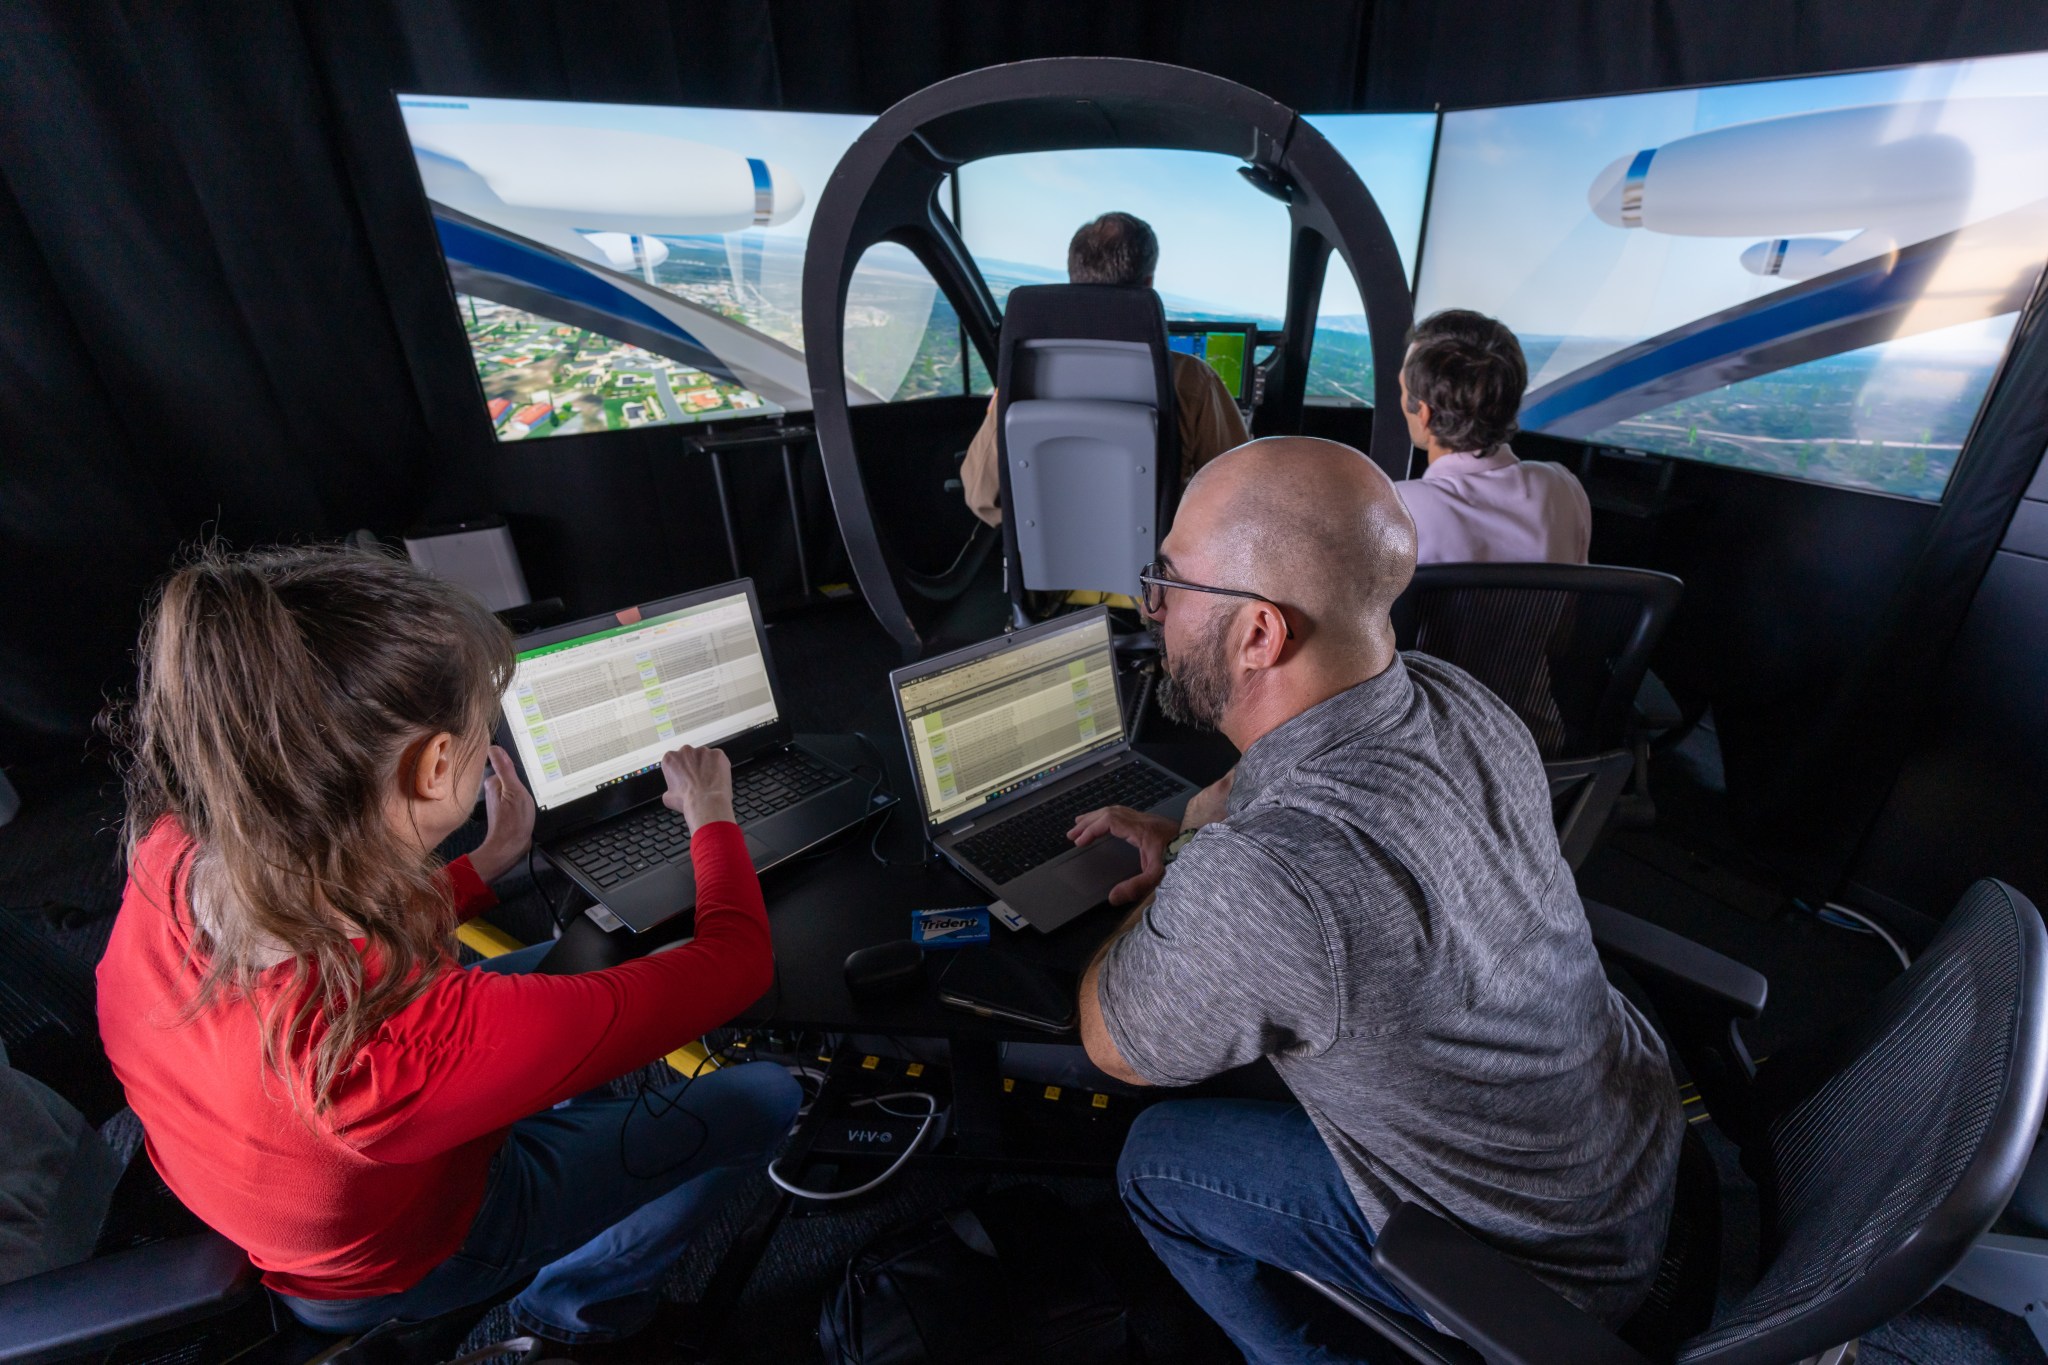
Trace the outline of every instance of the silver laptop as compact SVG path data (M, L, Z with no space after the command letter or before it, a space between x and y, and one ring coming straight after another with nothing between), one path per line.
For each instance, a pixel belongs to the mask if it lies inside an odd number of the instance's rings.
M1099 609L1067 616L898 670L890 678L931 841L955 866L1041 931L1050 931L1104 902L1110 889L1140 871L1138 853L1120 838L1106 838L1081 850L1066 835L1079 814L1113 804L1178 818L1195 789L1190 783L1133 751L1128 740L1117 689L1108 613Z
M751 581L742 580L538 632L518 641L516 667L502 704L501 740L515 756L537 805L536 838L541 851L600 903L588 913L602 928L643 931L695 905L695 886L685 819L662 805L661 754L683 744L722 747L733 762L734 808L755 868L763 871L861 822L878 800L873 786L795 742L782 707Z

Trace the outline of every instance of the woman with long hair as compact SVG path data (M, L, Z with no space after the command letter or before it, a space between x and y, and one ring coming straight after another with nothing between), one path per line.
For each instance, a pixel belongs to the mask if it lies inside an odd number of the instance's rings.
M534 803L489 732L514 659L509 634L474 598L393 558L299 547L233 556L209 549L169 578L145 619L136 697L115 719L127 756L127 891L98 979L101 1035L161 1176L192 1212L244 1249L300 1319L315 1327L352 1333L389 1319L419 1320L494 1298L532 1278L511 1306L520 1328L563 1344L629 1337L654 1319L659 1281L684 1246L790 1127L801 1091L782 1068L760 1064L724 1068L630 1099L574 1099L721 1024L768 989L773 963L762 895L732 813L729 763L719 751L682 748L663 757L668 803L690 825L698 894L693 941L617 967L570 977L524 974L547 945L463 971L453 955L456 924L496 903L488 885L527 856ZM442 866L434 850L468 819L481 784L489 828L473 853Z

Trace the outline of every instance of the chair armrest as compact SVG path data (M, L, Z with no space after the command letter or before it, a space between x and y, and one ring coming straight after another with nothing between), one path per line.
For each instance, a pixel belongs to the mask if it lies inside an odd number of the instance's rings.
M207 1232L146 1245L63 1267L0 1286L0 1323L6 1324L0 1359L6 1365L22 1365L102 1352L123 1342L216 1316L255 1290L259 1274L243 1252L217 1233Z
M1376 1270L1493 1365L1546 1365L1567 1360L1579 1365L1651 1365L1598 1321L1566 1301L1522 1268L1460 1228L1416 1205L1403 1204L1380 1230L1372 1255Z
M1629 914L1590 900L1582 902L1598 952L1625 965L1655 994L1675 992L1686 997L1687 1004L1736 1018L1759 1018L1766 1004L1769 983L1760 973L1716 951Z
M1624 748L1579 759L1546 761L1544 765L1553 803L1566 794L1576 792L1558 827L1560 847L1568 865L1576 872L1590 854L1607 825L1615 805L1634 768L1634 755Z

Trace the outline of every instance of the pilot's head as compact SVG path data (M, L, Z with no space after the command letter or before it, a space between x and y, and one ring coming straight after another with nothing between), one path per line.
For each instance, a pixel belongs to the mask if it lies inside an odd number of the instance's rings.
M1071 240L1068 253L1068 271L1071 284L1098 284L1151 287L1159 256L1158 240L1151 226L1129 213L1109 212L1080 227Z
M1518 413L1528 377L1526 360L1515 334L1498 320L1470 310L1456 309L1435 313L1414 326L1400 376L1402 403L1412 441L1418 448L1446 453L1488 450L1509 440L1516 434Z

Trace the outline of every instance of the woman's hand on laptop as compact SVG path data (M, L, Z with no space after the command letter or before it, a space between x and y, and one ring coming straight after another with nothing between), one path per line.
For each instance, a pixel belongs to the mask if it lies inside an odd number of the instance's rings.
M666 807L682 815L693 833L704 825L721 821L735 821L730 760L721 750L684 745L663 755L660 764L668 787L661 800Z
M1165 869L1164 856L1167 848L1181 831L1174 820L1141 812L1128 807L1113 806L1085 813L1077 819L1068 836L1075 844L1084 847L1107 835L1118 836L1134 846L1140 854L1141 870L1139 874L1118 884L1109 892L1108 901L1111 905L1128 905L1148 897L1162 881Z
M533 798L519 777L517 768L507 750L494 744L489 748L486 775L482 784L487 830L484 840L469 855L472 869L487 883L497 881L524 858L532 842L536 816Z

